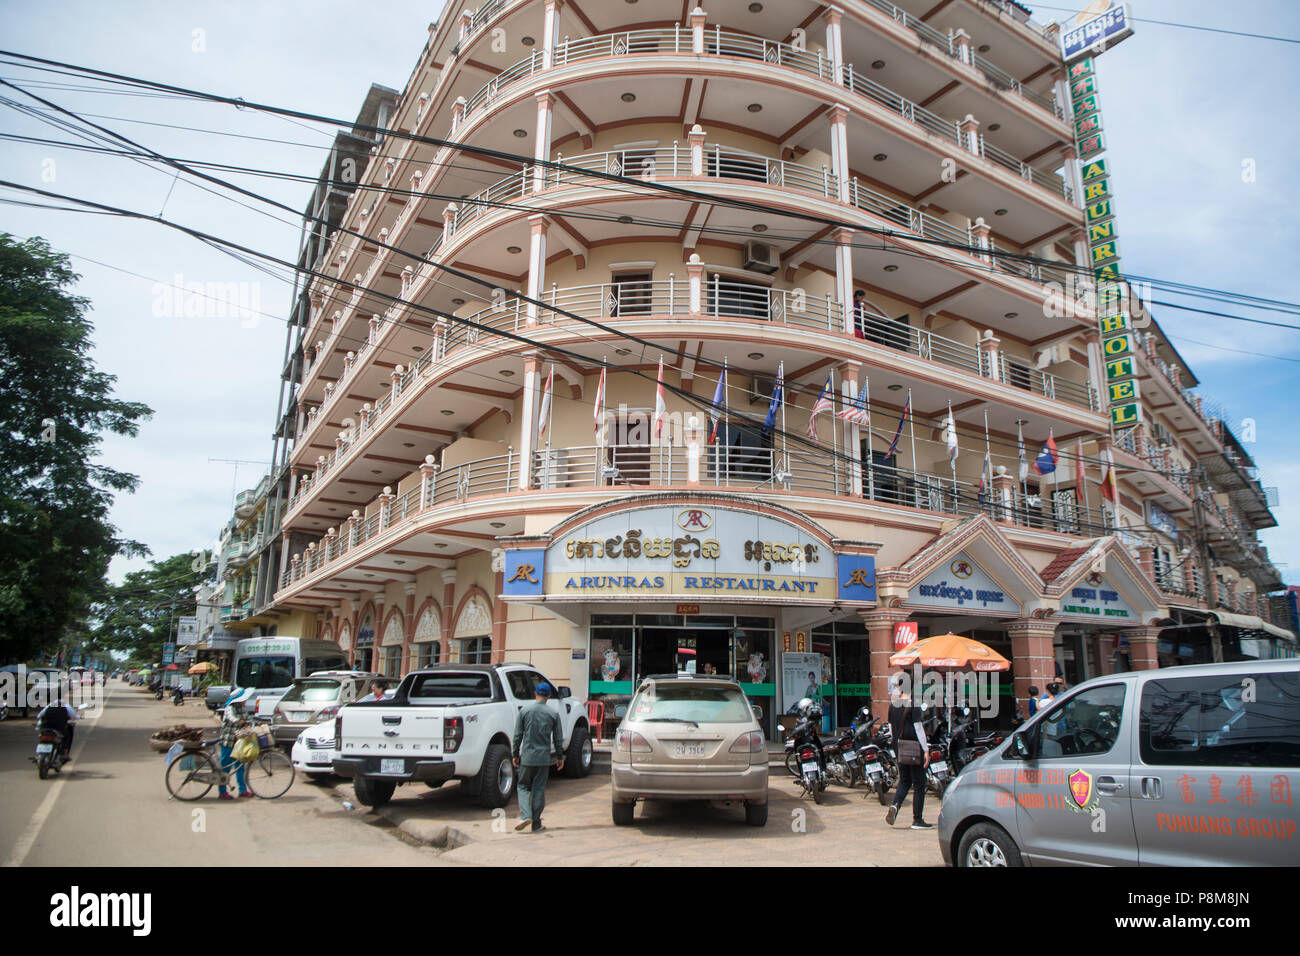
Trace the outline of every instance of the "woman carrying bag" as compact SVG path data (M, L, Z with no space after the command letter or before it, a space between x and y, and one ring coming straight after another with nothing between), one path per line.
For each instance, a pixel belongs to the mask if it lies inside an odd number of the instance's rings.
M896 675L890 682L891 702L887 719L895 731L898 749L899 783L894 800L886 814L887 825L893 825L909 789L913 792L913 821L910 828L914 830L930 830L935 826L923 820L923 810L926 792L926 768L930 760L928 743L922 723L921 709L913 705L910 700L902 696L902 678Z

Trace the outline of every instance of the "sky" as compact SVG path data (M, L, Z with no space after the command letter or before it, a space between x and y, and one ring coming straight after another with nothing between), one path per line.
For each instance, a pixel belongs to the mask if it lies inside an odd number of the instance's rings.
M117 378L118 396L156 409L136 439L105 438L101 460L141 478L137 493L119 496L111 515L122 536L145 542L157 558L211 546L232 511L234 492L255 485L269 463L291 285L156 224L5 206L0 229L20 237L38 235L69 255L82 278L74 291L92 300L96 365ZM1294 69L1300 47L1286 43L1137 22L1135 35L1097 59L1098 81L1124 272L1294 302L1300 299L1300 193ZM105 3L0 1L1 45L21 52L347 119L354 117L372 81L401 90L439 12L439 3L380 3L364 8L332 2ZM1156 306L1154 314L1202 382L1197 391L1220 404L1233 429L1257 462L1263 484L1279 488L1278 527L1260 536L1288 583L1300 584L1300 458L1295 435L1300 333ZM30 89L169 155L316 176L333 136L332 128L174 97L90 93L75 77L49 76ZM40 145L0 141L0 178L165 216L293 261L300 229L290 214L243 207L134 161ZM1230 5L1199 0L1133 0L1132 14L1141 18L1300 38L1300 4L1287 0L1246 0ZM306 182L231 176L243 185L301 210L311 190ZM72 138L0 105L0 133ZM1296 317L1184 299L1187 305L1300 325ZM176 300L170 285L200 282L218 298ZM1067 17L1067 3L1032 7L1038 22ZM227 314L218 300L231 295L256 316ZM0 64L0 77L25 82L35 74ZM142 566L143 559L118 559L112 577Z

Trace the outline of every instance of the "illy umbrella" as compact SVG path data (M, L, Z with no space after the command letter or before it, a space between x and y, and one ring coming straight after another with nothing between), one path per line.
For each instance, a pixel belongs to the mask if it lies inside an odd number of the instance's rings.
M915 641L907 647L891 656L890 665L897 667L909 667L919 663L923 668L945 671L960 671L973 670L979 672L1008 671L1011 665L1007 659L986 645L971 638L949 633Z

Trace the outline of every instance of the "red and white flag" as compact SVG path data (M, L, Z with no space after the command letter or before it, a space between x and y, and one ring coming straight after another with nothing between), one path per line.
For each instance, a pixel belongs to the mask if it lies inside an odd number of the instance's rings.
M602 421L604 410L606 379L606 367L602 366L594 401L594 432L598 434L601 432Z
M1081 439L1077 442L1076 451L1075 477L1076 495L1081 501L1085 493L1085 472L1083 448Z
M824 387L811 409L807 431L807 435L815 442L819 441L816 423L817 416L823 412L832 410L832 381L829 375Z
M662 356L659 361L654 415L652 425L653 435L658 439L661 435L666 414L665 391L663 381L663 361Z
M541 399L538 415L538 428L537 432L539 441L545 436L549 425L554 379L554 366L552 364Z

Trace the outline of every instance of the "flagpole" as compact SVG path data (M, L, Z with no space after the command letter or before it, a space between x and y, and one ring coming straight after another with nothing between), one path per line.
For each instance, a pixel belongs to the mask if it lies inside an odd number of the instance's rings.
M866 446L866 459L868 471L868 480L867 485L868 497L874 500L874 475L872 445L872 428L869 397L869 376L864 376L865 399L867 423Z
M788 474L789 464L786 440L786 404L784 398L783 361L778 365L778 383L780 387L779 403L780 402L782 441L782 473Z
M1058 460L1052 470L1051 512L1053 520L1053 526L1057 528L1056 496L1059 467L1059 454ZM1049 427L1049 439L1054 443L1054 433L1053 429Z
M599 487L603 487L604 482L605 450L604 406L607 405L606 391L607 387L607 356L602 356L602 366L600 383L605 387L601 388L600 401L602 407L597 409L597 452L595 484Z
M955 462L957 456L948 448L948 454L953 485L953 497L954 513L958 513L959 504ZM956 428L951 406L951 402L949 399L948 406L947 427L955 445L956 441ZM947 446L947 435L945 435L945 445Z
M1017 474L1025 516L1026 522L1028 519L1027 484L1027 460L1025 455L1023 434L1022 427L1026 420L1017 420L1018 448L1019 460L1017 466Z
M729 401L729 389L728 358L724 354L723 379L723 406L721 411L722 417L721 424L724 444L723 448L726 477L726 482L729 486L731 480L730 463L730 441L728 413Z
M546 488L551 488L551 446L553 414L555 399L553 392L554 363L552 361L548 378L548 383L551 387L551 393L547 411L548 413L546 443Z
M1076 446L1076 451L1079 463L1076 467L1076 473L1081 475L1082 479L1080 482L1081 487L1078 492L1082 497L1084 509L1084 514L1086 517L1090 509L1088 502L1086 483L1086 464L1084 460L1082 444L1082 440L1078 439Z
M993 469L991 458L991 450L988 421L987 408L984 408L984 426L986 442L986 450L985 465L982 465L981 478L982 483L987 481L986 498L989 502L993 502L993 489L992 485ZM995 509L992 514L997 515Z
M915 409L912 405L912 399L911 390L909 386L908 391L907 403L912 459L913 482L914 488L917 483L917 465L915 443L914 425L915 417Z
M834 376L835 371L833 366L830 373L830 397L832 403L830 421L832 428L832 466L835 492L838 496L840 492L839 478L838 431L835 424L836 412L834 404L835 392Z

